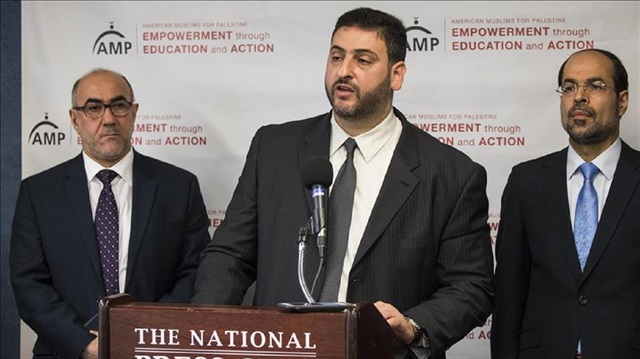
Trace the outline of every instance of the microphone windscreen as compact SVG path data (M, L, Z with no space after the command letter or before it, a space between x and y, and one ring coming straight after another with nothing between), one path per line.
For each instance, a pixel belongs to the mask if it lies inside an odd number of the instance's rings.
M321 185L328 188L332 183L333 179L333 168L328 158L322 157L311 157L303 164L302 171L302 180L306 188L310 189L314 185Z

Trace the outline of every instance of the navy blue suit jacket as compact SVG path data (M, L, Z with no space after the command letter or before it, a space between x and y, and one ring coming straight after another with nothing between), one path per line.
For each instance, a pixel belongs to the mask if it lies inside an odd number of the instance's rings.
M581 270L573 236L567 192L566 166L567 160L567 149L517 165L513 168L503 194L501 218L496 246L496 304L492 322L491 348L493 359L574 358L579 338L581 342L582 357L586 359L613 358L640 358L640 153L623 142L621 154L584 270Z
M82 154L72 159L22 181L17 201L12 231L10 261L11 279L20 316L38 335L33 354L58 356L73 359L79 358L83 349L95 337L82 325L98 313L97 299L105 295L98 248L90 205L87 180ZM134 152L133 169L133 188L131 230L125 291L139 301L188 302L191 296L200 253L209 241L208 218L197 178L192 174L180 168Z

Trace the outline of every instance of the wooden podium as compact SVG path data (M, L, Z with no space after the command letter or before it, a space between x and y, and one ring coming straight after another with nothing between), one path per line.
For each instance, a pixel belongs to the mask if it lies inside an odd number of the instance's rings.
M340 312L319 312L301 313L285 312L276 308L227 306L212 306L188 304L167 304L136 302L126 293L103 298L100 303L99 332L99 359L281 359L285 358L352 359L380 359L405 358L407 351L406 346L396 340L390 328L372 303L356 304Z

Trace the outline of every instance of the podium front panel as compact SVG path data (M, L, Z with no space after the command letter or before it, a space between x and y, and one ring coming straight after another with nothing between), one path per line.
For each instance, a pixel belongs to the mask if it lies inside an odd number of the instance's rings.
M348 313L287 313L272 309L261 309L253 307L223 307L165 306L150 304L131 303L126 305L112 307L109 311L109 359L238 359L329 358L342 359L348 357L347 329Z

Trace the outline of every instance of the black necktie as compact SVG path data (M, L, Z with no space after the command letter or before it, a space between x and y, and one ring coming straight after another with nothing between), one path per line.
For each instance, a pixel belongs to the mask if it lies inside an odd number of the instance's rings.
M353 162L354 152L358 145L353 138L348 138L344 143L347 153L347 157L339 171L335 183L332 188L329 200L329 208L326 273L323 286L319 300L324 302L337 300L344 260L348 242L356 183L357 173Z

